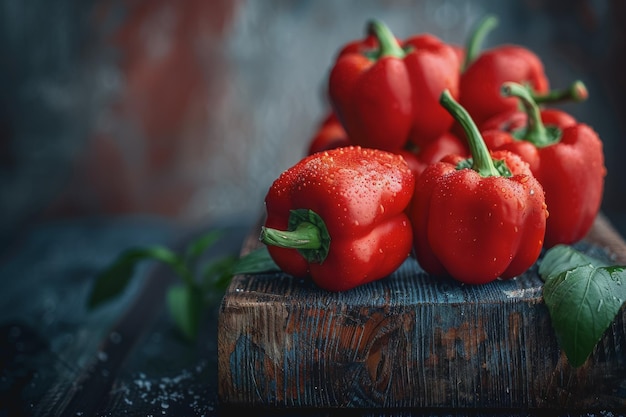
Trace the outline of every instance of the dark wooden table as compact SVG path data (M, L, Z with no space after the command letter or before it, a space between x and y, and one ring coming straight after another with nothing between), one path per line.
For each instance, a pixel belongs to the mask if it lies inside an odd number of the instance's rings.
M511 416L511 410L366 410L279 409L271 408L244 409L221 406L218 401L217 340L218 302L203 317L202 331L196 344L184 341L175 330L163 304L165 291L174 278L166 267L152 263L141 264L129 288L121 297L93 312L84 307L88 291L96 273L126 248L156 244L180 248L193 234L183 233L167 222L157 219L140 217L102 220L76 220L35 226L16 243L5 250L0 262L2 289L0 293L0 416L26 415L41 416L162 416L219 416L241 412L265 416L328 416L332 415L387 416ZM253 223L227 222L209 225L198 233L217 226L228 231L228 238L207 255L217 257L238 252ZM561 415L620 416L616 410L599 410L582 414L572 410ZM536 414L522 410L515 415L531 416Z
M167 268L154 262L141 262L129 287L121 297L94 311L86 310L86 297L96 273L115 258L123 249L158 244L174 248L192 235L184 236L170 224L157 219L126 218L115 220L80 220L35 227L7 250L0 264L0 275L3 289L0 294L0 361L2 372L0 382L0 416L25 415L43 416L98 415L151 415L208 416L217 414L216 393L216 306L203 317L203 330L196 344L185 342L175 330L164 308L164 292L174 278ZM238 225L216 225L229 231L228 237L208 255L217 257L239 251L242 239L250 228L245 222Z

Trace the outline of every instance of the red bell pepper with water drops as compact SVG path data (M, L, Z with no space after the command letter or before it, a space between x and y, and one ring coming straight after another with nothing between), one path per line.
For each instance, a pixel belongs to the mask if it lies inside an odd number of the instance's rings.
M305 158L281 174L270 187L265 199L267 216L259 239L267 245L271 257L283 271L297 277L310 277L321 288L331 291L344 291L385 277L395 271L410 255L412 243L412 230L406 211L413 194L415 179L402 156L380 150L351 146L316 153Z
M562 111L545 109L540 111L526 87L516 83L505 83L501 89L504 95L522 102L526 115L526 125L516 129L514 124L509 124L509 131L493 130L483 130L484 140L491 149L512 151L520 155L529 165L535 176L543 186L550 215L546 225L545 247L551 247L557 244L571 244L583 238L591 228L601 206L606 170L604 163L603 144L596 132L588 125L576 122L574 118Z
M414 232L414 247L417 260L425 271L434 275L448 275L461 282L469 284L484 284L499 278L507 279L522 274L536 262L542 249L546 223L547 213L543 189L531 172L527 164L517 155L507 151L494 152L490 154L476 126L463 108L444 91L441 98L442 105L452 113L465 129L471 153L470 159L457 155L450 155L428 167L417 180L411 211L411 216Z
M332 67L329 75L328 90L331 103L339 119L355 145L392 151L402 150L409 141L421 146L435 139L448 130L454 120L438 104L439 94L446 88L456 97L458 90L460 63L454 48L430 34L415 35L400 43L385 24L379 21L371 21L368 27L368 37L361 43L353 43L345 46ZM375 43L374 49L367 47Z

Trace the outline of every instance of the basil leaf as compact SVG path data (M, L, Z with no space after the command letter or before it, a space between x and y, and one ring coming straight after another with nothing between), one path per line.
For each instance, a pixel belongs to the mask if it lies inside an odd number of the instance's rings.
M590 257L567 246L560 245L550 249L546 254L538 270L545 283L543 289L543 298L548 309L559 344L565 353L571 366L580 367L587 359L620 310L626 297L626 286L621 284L623 280L626 285L625 267L607 265L601 261Z
M205 251L205 250L214 245L217 240L221 237L221 230L213 230L209 232L192 241L186 249L185 256L185 260L189 262L193 261L202 255Z
M198 332L200 320L200 315L203 308L203 298L202 291L196 285L185 285L179 284L169 288L167 295L167 304L169 312L177 327L188 341L192 341L196 339Z
M216 290L221 291L225 290L232 278L233 274L233 268L238 258L234 255L228 255L230 256L225 256L214 261L207 266L202 275L202 283L207 292L211 293L211 292Z
M106 302L122 293L127 286L135 271L136 265L141 261L150 259L162 261L168 263L178 272L185 273L186 268L179 257L174 253L167 249L159 246L153 247L130 249L124 252L110 265L106 268L98 275L89 295L87 305L90 309L94 308Z
M263 246L248 253L237 260L233 268L233 275L249 274L253 274L271 272L280 272L280 269L270 256L267 246Z
M538 272L544 281L551 275L558 275L560 273L578 266L589 264L600 267L601 266L608 266L608 264L604 263L599 260L586 255L570 246L564 245L556 245L547 251L540 264Z

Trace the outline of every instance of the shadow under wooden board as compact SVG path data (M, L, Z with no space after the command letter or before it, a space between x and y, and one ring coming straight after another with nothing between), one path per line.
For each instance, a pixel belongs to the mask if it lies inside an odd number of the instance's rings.
M436 279L423 272L411 257L390 277L344 292L334 293L321 290L308 280L299 280L282 273L236 276L227 290L220 308L218 323L218 389L220 402L227 405L244 406L335 408L397 408L508 409L624 409L626 405L626 317L622 309L585 364L577 368L572 367L558 345L542 295L543 283L537 273L538 264L515 279L477 286L463 285L451 280ZM575 246L583 252L619 264L626 264L626 244L606 218L600 214L587 237ZM242 254L258 246L258 230L254 230L244 244Z

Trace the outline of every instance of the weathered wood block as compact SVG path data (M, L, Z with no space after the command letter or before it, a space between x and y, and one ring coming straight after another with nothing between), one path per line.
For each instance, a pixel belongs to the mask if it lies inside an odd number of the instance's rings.
M346 292L332 293L316 288L313 284L282 274L247 275L234 277L222 301L218 327L218 358L219 398L222 403L239 406L309 407L330 408L542 408L613 409L626 407L626 320L623 309L605 334L588 361L580 368L572 368L559 348L542 295L542 282L534 268L516 279L479 286L462 285L450 280L438 280L424 273L413 259L408 259L399 270L387 278ZM580 247L596 256L614 258L615 263L626 264L626 250L623 240L602 216ZM254 234L245 245L244 252L259 244Z

